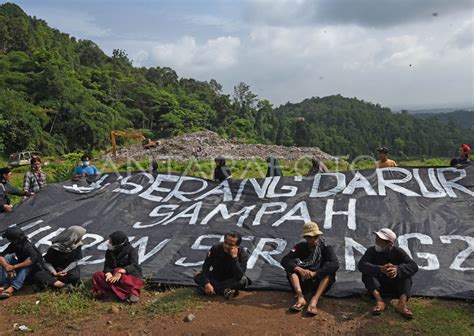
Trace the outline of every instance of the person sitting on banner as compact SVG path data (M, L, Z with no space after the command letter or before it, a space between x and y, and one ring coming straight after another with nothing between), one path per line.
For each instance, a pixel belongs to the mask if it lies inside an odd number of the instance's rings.
M73 174L73 178L77 179L82 177L93 176L100 174L100 172L95 166L90 164L91 157L87 155L84 155L81 157L82 165L77 166Z
M450 163L451 168L452 167L461 168L466 165L470 164L469 156L471 151L471 148L466 144L462 144L459 148L459 157L457 158L453 158Z
M412 277L418 270L418 266L408 255L404 250L398 247L394 246L397 236L391 229L385 228L375 232L375 246L368 248L363 256L358 263L358 267L362 274L362 280L366 288L375 299L376 303L372 310L373 315L379 315L387 308L382 297L394 297L399 299L397 311L403 316L409 319L413 318L413 314L407 307L407 302L409 298L412 285Z
M221 182L227 179L231 178L231 173L230 169L227 165L226 167L226 162L224 158L219 156L220 157L215 158L215 162L216 166L214 170L214 181L219 182Z
M273 157L268 157L267 160L267 170L266 177L283 176L283 174L279 163L277 159Z
M245 275L247 268L248 254L244 248L240 246L243 237L237 232L233 231L225 234L224 238L224 242L212 246L208 253L203 265L202 270L194 275L194 279L198 287L198 292L209 296L216 295L222 295L228 300L239 296L239 290L245 289L251 282L249 278Z
M79 283L80 279L80 268L78 263L82 258L82 237L86 234L86 230L80 226L72 226L67 229L51 240L51 245L44 257L45 263L45 269L38 272L34 275L35 282L37 290L43 290L47 288L57 289L65 291L72 291L73 287Z
M9 241L9 244L5 250L0 253L0 299L8 299L15 293L21 289L28 275L32 275L44 268L44 264L42 256L34 244L30 242L22 230L17 227L11 227L6 230L2 237Z
M339 262L332 246L328 245L321 236L323 234L316 223L312 222L306 222L303 227L303 232L302 237L306 240L295 245L291 251L283 257L281 264L287 273L287 277L290 284L297 297L297 301L293 306L289 308L290 312L299 312L303 311L307 304L305 296L312 295L306 311L310 315L315 316L318 312L317 305L322 294L328 291L335 282L335 274L339 267Z
M103 271L94 273L92 280L93 290L93 295L98 298L113 296L129 303L136 303L139 301L140 291L144 286L144 282L142 279L142 271L139 262L138 251L130 243L126 234L121 231L116 231L109 236L108 247L105 256L105 261Z
M30 161L30 171L26 172L24 177L24 181L23 190L30 192L38 193L46 184L46 174L42 170L42 162L40 156L34 156Z
M394 160L389 159L388 150L386 147L382 147L378 149L377 148L378 157L378 161L376 161L375 166L377 168L394 167L398 166Z
M318 175L316 174L324 173L328 173L329 171L323 161L320 161L316 158L314 158L310 161L312 161L312 165L310 169L306 175L306 177L312 177Z
M1 168L0 171L0 212L9 212L13 211L13 206L11 203L11 198L7 195L12 195L21 196L25 197L33 195L34 193L17 189L10 184L10 179L11 181L12 174L9 168Z

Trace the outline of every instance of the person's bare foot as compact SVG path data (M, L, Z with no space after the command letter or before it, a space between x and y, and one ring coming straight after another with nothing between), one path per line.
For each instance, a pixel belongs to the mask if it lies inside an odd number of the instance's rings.
M317 306L312 304L311 302L307 309L307 314L308 314L312 316L316 316L318 314L318 310Z
M411 311L411 310L406 307L406 305L398 305L397 310L400 314L402 316L407 319L413 319L414 315Z
M305 308L306 304L307 304L305 299L303 296L299 296L297 299L297 301L291 308L290 306L290 311L295 312L300 312Z
M379 315L383 312L385 311L386 307L385 303L382 301L378 301L374 307L373 306L372 313L374 315Z

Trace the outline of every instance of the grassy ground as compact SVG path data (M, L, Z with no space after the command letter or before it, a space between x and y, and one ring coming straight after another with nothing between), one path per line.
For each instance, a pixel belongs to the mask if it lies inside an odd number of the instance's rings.
M181 321L184 312L195 312L204 309L211 309L213 302L196 295L191 288L183 288L162 292L145 290L140 304L131 306L111 301L107 302L100 302L91 298L89 286L83 286L71 294L59 294L51 292L38 293L25 296L9 307L8 312L9 317L26 324L29 328L38 333L47 331L56 330L58 324L68 329L70 333L79 332L84 321L90 321L95 318L98 324L115 325L119 321L129 321L130 330L133 334L134 326L165 316ZM472 303L459 301L419 298L415 298L410 301L410 306L415 314L415 319L410 321L405 320L398 315L393 307L389 307L383 316L373 317L368 313L374 303L367 297L358 297L345 299L325 299L321 305L323 310L332 308L331 302L338 301L339 307L351 307L352 316L359 319L357 329L353 330L353 334L364 335L474 335L474 307ZM216 316L217 319L230 319L230 316ZM287 298L288 293L282 293L281 298ZM250 305L250 309L259 309ZM238 307L232 308L238 312ZM328 312L337 315L338 312ZM281 310L275 312L281 314ZM395 302L390 303L394 306Z

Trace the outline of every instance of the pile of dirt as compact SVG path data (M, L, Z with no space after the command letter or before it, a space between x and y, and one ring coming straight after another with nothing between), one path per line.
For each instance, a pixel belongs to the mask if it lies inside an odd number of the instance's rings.
M178 161L185 161L192 158L199 159L212 160L221 155L227 159L237 160L252 159L256 158L265 159L270 156L287 160L296 160L304 157L309 158L316 158L320 160L335 160L336 158L324 152L317 147L289 147L274 145L250 144L244 144L222 138L217 133L210 131L201 131L160 140L157 148L145 149L139 144L123 147L118 149L116 158L110 152L106 157L116 161L135 160L139 161L152 157L162 160L168 159Z

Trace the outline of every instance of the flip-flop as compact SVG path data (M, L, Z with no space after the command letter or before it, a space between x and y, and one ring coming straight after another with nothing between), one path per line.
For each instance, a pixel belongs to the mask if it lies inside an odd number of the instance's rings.
M377 303L375 307L372 310L372 314L375 315L380 315L384 312L386 308L385 304L382 305L382 304Z
M306 311L307 314L311 316L316 316L318 314L318 310L316 306L308 306L307 310Z
M413 319L414 317L413 313L407 308L405 308L402 310L397 308L397 310L400 314L402 316L407 319Z
M289 308L289 311L292 312L299 312L303 311L304 307L305 309L306 304L303 304L297 303L295 304Z
M5 290L1 292L0 295L0 300L2 300L10 298L13 294Z

